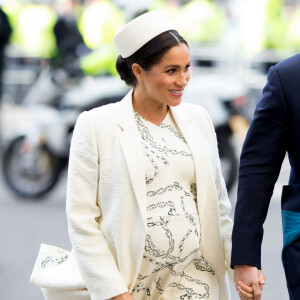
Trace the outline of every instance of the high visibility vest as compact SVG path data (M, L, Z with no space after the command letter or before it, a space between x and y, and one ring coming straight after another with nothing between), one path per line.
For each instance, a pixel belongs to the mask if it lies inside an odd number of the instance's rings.
M90 53L81 58L80 63L80 67L84 74L92 76L107 75L107 74L112 75L118 75L115 65L116 64L116 60L119 54L116 48L112 45L104 45L96 49L95 49Z
M222 38L225 33L226 25L227 21L225 13L214 3L208 0L193 0L182 7L180 11L176 20L179 32L190 42L197 43L216 43L220 42Z
M263 48L274 49L282 49L286 48L287 44L286 34L288 27L288 20L284 12L284 4L282 0L268 0L267 3L265 13L266 11L265 22L263 37Z
M120 10L110 2L105 0L99 0L89 5L84 9L82 14L78 22L79 28L86 44L90 48L94 49L99 47L104 44L113 44L113 38L121 27L125 24L125 20L121 10Z
M55 37L53 33L53 27L57 19L55 12L46 5L38 4L26 4L18 7L14 14L9 10L9 14L13 29L10 41L11 43L19 48L29 56L46 58L50 58L55 54L56 50Z
M149 6L149 10L163 9L164 10L168 12L168 13L174 21L175 21L180 11L181 7L180 3L172 2L174 1L158 0L153 0Z
M299 52L300 48L300 7L296 9L295 9L289 19L290 20L288 26L286 34L286 46L287 48L296 52Z

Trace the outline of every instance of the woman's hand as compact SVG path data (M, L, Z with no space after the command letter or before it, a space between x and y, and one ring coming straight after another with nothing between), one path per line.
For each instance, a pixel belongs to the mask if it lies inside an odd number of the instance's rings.
M112 300L134 300L134 299L127 291L126 293L113 297Z
M254 292L253 288L246 285L242 282L240 281L238 286L238 290L240 298L242 300L254 299ZM265 277L260 269L258 272L259 285L261 290L263 290L263 287L265 283Z

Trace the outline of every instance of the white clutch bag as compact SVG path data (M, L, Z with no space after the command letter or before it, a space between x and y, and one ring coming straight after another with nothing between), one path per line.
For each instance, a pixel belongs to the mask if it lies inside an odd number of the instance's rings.
M44 244L41 245L30 280L30 284L40 287L46 300L90 300L90 297L80 274L73 252L70 252L61 248Z

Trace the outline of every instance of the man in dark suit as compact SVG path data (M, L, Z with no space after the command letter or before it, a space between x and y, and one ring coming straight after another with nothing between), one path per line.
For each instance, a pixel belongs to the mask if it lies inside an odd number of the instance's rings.
M282 200L283 240L284 242L282 256L290 299L295 300L300 300L300 53L279 63L270 69L266 86L264 88L262 97L258 104L245 141L242 150L239 175L238 196L234 221L232 256L231 265L235 271L235 282L242 281L254 288L255 299L261 299L258 278L258 271L261 267L261 246L263 235L263 224L267 215L269 204L273 191L274 185L278 177L285 154L288 153L291 169L289 183L283 187Z

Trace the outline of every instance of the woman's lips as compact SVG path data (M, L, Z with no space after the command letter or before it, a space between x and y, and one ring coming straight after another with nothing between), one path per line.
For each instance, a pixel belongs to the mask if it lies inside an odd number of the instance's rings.
M183 93L183 89L179 89L181 90L169 90L169 91L173 96L177 97L181 97Z

